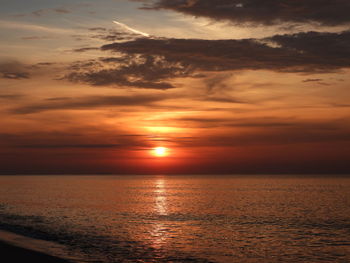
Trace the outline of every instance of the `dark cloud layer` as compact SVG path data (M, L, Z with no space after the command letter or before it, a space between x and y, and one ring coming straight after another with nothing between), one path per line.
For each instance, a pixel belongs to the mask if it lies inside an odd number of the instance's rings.
M266 118L262 129L239 133L210 135L211 134L202 134L198 137L179 137L175 135L162 141L174 143L183 149L200 149L200 153L196 157L186 161L180 158L173 169L166 169L161 173L183 173L188 174L193 171L197 173L237 173L245 171L256 173L268 173L272 171L280 173L290 173L294 172L303 173L348 172L349 152L350 137L348 128L333 124L337 130L321 129L311 123L306 124L309 128L293 124L292 127L269 122ZM22 173L26 170L22 167L28 167L34 172L42 171L43 166L51 167L44 172L52 173L72 173L71 163L76 164L76 173L100 173L106 169L106 157L113 162L113 169L107 170L111 173L116 174L135 173L132 167L141 167L139 173L143 174L147 171L140 160L136 158L134 163L125 170L116 169L117 156L122 158L124 150L137 151L147 151L154 147L154 143L148 140L147 135L129 134L124 136L120 131L114 129L113 132L100 130L100 127L77 127L73 130L57 131L42 131L13 134L0 133L1 155L0 163L3 168L1 172ZM221 152L207 150L209 147L220 147ZM90 170L90 165L96 161L94 169ZM130 161L134 158L128 155L124 155ZM195 119L188 119L187 121L203 121ZM182 171L177 171L175 167L181 167ZM260 119L252 120L262 124ZM208 123L213 121L207 118ZM154 169L149 173L155 173ZM65 171L60 169L66 167ZM89 167L86 172L85 167Z
M11 110L12 113L19 114L28 114L41 112L45 111L56 110L62 110L87 109L91 108L93 109L101 107L118 106L136 106L149 105L153 103L168 99L168 97L159 95L137 95L135 96L99 96L89 97L91 96L76 98L55 98L38 103L22 106Z
M114 85L138 88L147 89L165 90L173 88L175 87L173 85L165 81L165 80L176 77L187 76L192 70L176 62L167 61L156 56L150 56L146 55L138 56L131 56L127 55L123 57L116 57L102 58L97 61L92 61L85 63L78 63L72 66L73 71L71 73L67 74L65 78L74 82L82 82L97 86L110 85Z
M193 68L201 70L219 71L230 70L253 69L263 69L279 71L305 72L324 71L329 71L350 66L350 31L338 33L324 33L312 32L289 35L277 35L273 37L264 39L224 40L178 39L155 39L143 38L132 41L120 43L115 43L103 46L101 50L120 52L135 55L145 55L161 58L168 63L177 63L185 68Z
M37 149L73 149L71 148L80 149L94 149L113 148L119 148L124 145L114 144L50 144L30 144L28 145L17 145L17 148Z
M70 71L64 78L74 82L81 82L96 86L113 85L146 89L168 90L175 87L171 80L178 77L198 77L198 71L205 71L266 70L283 72L324 73L350 67L350 30L338 33L331 33L311 32L294 34L278 35L269 38L261 39L226 40L180 39L156 38L138 38L131 41L118 42L102 46L100 50L115 53L115 57L110 56L88 61L77 62L71 65ZM219 83L224 86L223 80L227 77L216 76L213 80L215 84ZM212 92L213 86L208 79L208 92ZM82 52L96 48L83 48L75 51Z
M210 18L214 20L223 20L230 21L234 23L249 23L269 25L274 24L278 24L282 22L293 23L301 23L316 22L325 25L336 25L350 23L350 2L347 0L307 0L303 1L289 0L223 0L136 0L145 3L143 8L155 10L160 9L166 9L175 11L194 16Z
M334 65L345 66L349 66L350 56L350 31L346 31L339 33L325 33L313 32L301 33L290 35L277 35L270 38L273 41L282 46L283 48L291 50L295 50L304 54L319 58L321 62L328 60L334 61Z
M58 151L63 150L81 150L85 151L90 149L94 150L101 149L142 149L150 146L146 139L146 135L130 134L126 134L119 130L119 127L114 127L113 133L104 127L91 125L87 126L77 125L79 126L74 126L74 129L50 131L39 130L34 132L4 133L0 133L0 143L1 149L7 148L27 150Z

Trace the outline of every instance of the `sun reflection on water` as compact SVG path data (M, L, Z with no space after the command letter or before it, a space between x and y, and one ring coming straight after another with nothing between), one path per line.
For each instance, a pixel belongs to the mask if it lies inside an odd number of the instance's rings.
M160 178L155 181L155 188L154 192L155 196L155 203L154 210L158 218L159 217L160 217L168 215L167 201L166 194L165 180L162 178ZM155 220L151 233L153 237L153 247L157 249L161 249L166 243L167 238L168 236L167 229L164 223L163 223L158 219L159 220Z
M159 216L160 215L167 215L167 204L166 195L165 180L163 179L158 179L155 183L155 192L154 190L155 196L155 209Z

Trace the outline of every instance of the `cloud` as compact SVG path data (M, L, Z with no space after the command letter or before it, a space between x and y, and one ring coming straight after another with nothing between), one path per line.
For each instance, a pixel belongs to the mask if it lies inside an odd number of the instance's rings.
M114 85L138 88L164 90L175 88L176 87L164 80L170 79L170 78L186 76L191 72L190 68L183 66L178 63L172 63L154 56L150 56L144 55L140 56L136 55L134 56L124 55L126 56L116 57L102 58L98 61L93 60L86 63L76 63L71 66L72 71L64 77L72 82L84 82L95 86Z
M213 77L208 78L204 79L204 83L206 84L208 94L221 93L219 94L224 95L223 92L225 92L227 90L231 90L231 87L226 84L225 82L232 77L233 74L231 73L224 73L222 74L218 74ZM221 97L224 99L225 99L225 97Z
M39 16L41 16L45 13L46 13L47 10L41 9L40 10L36 10L31 13L35 16L41 17Z
M81 149L92 149L111 148L119 148L124 145L116 144L29 144L25 145L18 145L15 147L19 148L23 148L32 149L30 148L37 149L68 149L74 148Z
M303 80L303 82L319 82L324 80L322 79L317 78L315 79L309 79L311 78Z
M349 129L345 130L326 132L315 129L306 131L304 130L291 129L288 125L284 128L272 128L262 127L259 131L255 130L245 134L236 134L228 136L211 136L209 137L203 136L192 141L184 142L184 146L191 147L239 147L262 146L285 145L294 145L308 143L332 143L337 144L334 142L350 142Z
M239 24L245 23L269 25L284 23L318 23L324 25L335 25L348 24L350 21L350 2L347 0L325 0L321 1L317 0L298 1L292 0L286 0L282 1L276 0L220 0L216 1L210 0L137 0L145 3L142 9L149 9L153 10L166 9L198 17L204 17L216 20L224 20Z
M268 39L283 47L282 48L290 50L294 50L307 56L312 56L311 58L320 63L325 63L326 60L330 60L328 64L331 65L333 61L335 66L342 66L350 67L350 31L344 31L339 33L329 33L311 32L301 33L289 35L277 35ZM315 59L318 58L318 61Z
M56 8L51 10L55 11L54 12L58 13L67 14L72 12L66 8Z
M350 67L350 30L338 33L329 33L311 32L294 34L276 35L265 39L217 40L158 38L137 38L127 41L122 41L101 46L101 51L110 52L116 55L87 61L80 61L72 64L64 78L74 82L81 82L96 86L114 85L120 87L128 87L165 90L177 87L172 81L174 78L193 77L205 77L207 71L220 72L220 75L205 79L204 83L213 100L222 101L233 101L224 94L216 97L215 93L228 91L232 88L225 82L233 74L226 71L253 70L269 70L278 72L317 73L333 72L341 69ZM74 50L80 52L97 49L88 47ZM98 28L92 31L99 31L102 29ZM107 35L104 30L101 35Z
M47 14L52 13L64 14L68 14L72 11L66 8L61 7L59 8L55 8L41 9L34 11L31 13L35 16L40 17Z
M0 77L6 79L19 80L23 79L27 79L31 76L30 75L26 66L25 65L15 61L10 61L8 62L4 62L0 63Z
M102 107L127 106L143 106L152 105L153 103L162 101L171 98L164 95L136 95L134 96L91 96L75 98L56 98L44 101L40 103L32 104L27 105L18 107L11 110L12 113L17 114L29 114L55 110L65 110L88 109L93 109Z
M180 65L184 68L190 68L205 71L217 71L250 69L255 70L261 69L278 71L299 72L318 72L333 71L342 68L350 67L350 31L338 33L324 33L312 32L289 35L277 35L270 38L262 39L222 40L182 39L169 39L163 38L153 39L143 38L126 42L109 44L102 47L102 50L109 51L120 52L131 55L139 55L157 57L162 59L163 63L170 63ZM277 48L268 43L274 43L278 45Z
M84 73L83 74L79 73L71 73L64 78L74 82L83 82L88 83L95 86L114 85L130 87L148 89L165 90L175 88L174 86L169 83L165 82L144 81L144 80L129 81L126 73L117 69L110 70L103 70L94 72ZM130 75L134 75L131 72Z
M128 41L136 39L144 36L142 32L138 33L135 32L129 29L127 30L109 29L101 27L97 27L95 28L89 28L89 31L94 32L95 34L89 37L96 39L98 39L110 42L113 41L117 41L119 42L124 41ZM142 33L141 35L139 34Z
M92 27L94 28L90 28L87 30L94 31L105 31L108 29L101 27Z
M73 38L77 41L96 39L105 41L110 43L111 42L118 42L131 41L133 40L144 36L134 32L121 27L117 28L109 29L111 28L97 27L91 27L93 28L88 28L89 33L87 34L72 35Z
M186 117L174 119L174 121L179 122L191 122L200 126L204 124L204 127L222 127L249 128L271 128L276 129L287 128L291 130L310 130L329 131L333 131L340 130L347 127L343 123L348 121L347 119L343 119L330 121L309 121L297 120L295 117L281 118L270 116L255 118L250 117L250 118L221 117L217 118L199 117L193 116L195 117Z
M75 32L71 29L65 29L61 28L44 26L25 22L13 21L4 20L0 20L0 28L14 29L19 30L26 30L31 31L44 32L54 34L54 33L61 34L65 34L73 32Z
M199 98L199 100L208 101L224 103L231 103L240 104L244 104L248 103L248 102L241 99L235 98L231 96L223 94L221 95L216 95L212 96L212 95L207 96L204 98Z
M345 108L350 107L350 104L344 104L338 103L334 103L329 106L334 107Z
M35 66L40 66L38 67L42 66L46 66L44 67L51 66L56 64L58 63L52 62L41 62L34 65Z
M99 48L93 47L86 47L82 48L74 49L73 52L75 52L80 53L89 51L100 50Z
M60 150L78 150L101 149L105 150L112 149L123 149L133 150L142 149L150 146L149 140L147 140L147 135L137 134L126 134L121 131L117 127L113 127L113 131L99 126L82 126L80 125L73 128L62 129L55 131L32 131L12 133L0 133L0 144L1 148L14 148L32 150L30 149L47 150L51 150L55 151Z
M24 36L26 37L21 37L22 40L44 40L53 39L53 37L47 36Z
M17 94L0 94L0 100L15 100L19 99L23 97L23 95Z
M233 128L236 132L231 133L230 135L204 134L199 138L183 142L188 147L208 147L212 146L219 147L237 147L242 146L246 147L256 145L272 145L293 144L308 143L331 142L350 142L350 129L349 125L344 125L344 120L322 121L305 121L293 119L291 122L283 119L274 118L256 119L252 118L232 120L222 119L198 118L185 118L181 121L196 123L198 128L221 128L226 127L226 129ZM244 132L237 132L237 129L244 129Z
M29 78L29 74L25 72L5 72L7 73L2 73L2 78L17 80L23 79L27 79Z

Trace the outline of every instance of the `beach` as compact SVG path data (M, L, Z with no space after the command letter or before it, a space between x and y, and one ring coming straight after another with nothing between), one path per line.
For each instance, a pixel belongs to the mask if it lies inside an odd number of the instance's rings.
M72 262L81 262L80 258L74 257L69 253L67 247L55 242L45 240L31 237L8 231L1 229L0 232L0 251L3 260L0 262L22 262L26 261L35 262L51 262L55 263Z
M65 263L69 262L69 261L62 259L49 255L31 250L19 247L0 241L1 262L5 263L10 262L34 262L61 263Z

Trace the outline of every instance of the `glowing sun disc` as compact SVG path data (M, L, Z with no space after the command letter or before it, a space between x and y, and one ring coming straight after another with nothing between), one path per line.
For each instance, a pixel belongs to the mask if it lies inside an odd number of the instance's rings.
M157 147L155 148L154 149L154 154L159 157L162 157L166 155L167 153L167 148L163 147Z

